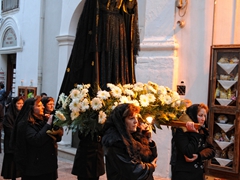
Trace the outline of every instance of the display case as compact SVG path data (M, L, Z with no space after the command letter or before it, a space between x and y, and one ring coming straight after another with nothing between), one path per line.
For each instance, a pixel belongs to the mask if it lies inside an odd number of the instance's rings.
M220 178L232 180L240 180L239 165L239 139L240 102L239 93L240 87L240 83L238 82L240 70L239 62L240 58L240 45L216 45L211 47L211 56L209 90L208 104L209 108L209 121L208 123L210 136L210 140L213 144L216 151L216 155L213 159L208 162L206 169L206 174L209 175Z
M37 91L37 87L27 86L18 86L18 96L20 96L24 97L25 101L27 98L31 98L36 96Z

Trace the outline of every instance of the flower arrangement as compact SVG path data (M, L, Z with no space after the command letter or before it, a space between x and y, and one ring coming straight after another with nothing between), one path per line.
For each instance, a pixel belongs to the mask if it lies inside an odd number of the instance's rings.
M109 91L99 89L94 96L90 96L89 90L90 86L89 84L77 85L77 87L71 90L70 94L67 97L63 92L59 97L58 103L61 107L56 110L54 124L60 126L67 126L68 129L74 131L79 130L86 135L89 133L93 134L100 132L107 118L111 112L118 104L127 103L132 103L137 106L140 106L140 116L144 122L150 115L154 120L152 126L154 131L156 126L157 128L161 128L161 124L167 124L173 120L177 120L186 108L182 103L178 93L168 88L149 81L149 82L145 84L140 82L134 84L116 85L109 83L107 85Z

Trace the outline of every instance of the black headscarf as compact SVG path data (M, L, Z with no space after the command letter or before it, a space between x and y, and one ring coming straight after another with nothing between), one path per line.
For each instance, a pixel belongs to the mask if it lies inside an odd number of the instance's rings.
M4 126L11 128L12 128L16 119L16 118L18 115L20 111L17 109L16 104L19 100L23 100L24 103L24 98L22 96L18 96L14 98L13 98L10 104L9 105L7 112L6 111L5 117L3 121Z
M27 148L25 136L26 130L30 119L33 115L33 109L35 102L39 101L41 98L42 97L38 96L34 98L30 98L25 101L23 106L16 119L12 135L11 142L10 142L13 148L15 148L15 160L17 165L20 170L20 171L24 172L26 166Z
M126 111L129 105L130 104L121 104L117 106L111 113L109 117L106 121L104 127L104 131L105 131L111 127L115 127L119 133L120 134L124 137L129 139L129 136L126 130L125 121L124 122L125 117L123 115L125 111Z
M199 104L195 104L191 105L191 106L187 108L186 113L192 120L194 123L198 123L197 115L198 111L198 108Z
M13 131L11 139L11 143L13 147L14 146L16 142L17 130L19 128L18 125L21 121L22 125L27 123L29 117L31 112L32 112L33 107L36 100L37 99L31 98L30 98L25 101L23 106L17 117L15 122ZM24 126L22 127L23 129L24 127ZM24 131L26 129L22 130Z
M148 156L152 153L151 152L148 146L148 139L147 141L147 145L142 142L144 137L137 139L136 133L130 134L127 130L125 123L125 118L131 114L130 105L131 104L124 103L126 104L121 104L116 107L111 113L109 117L106 121L104 127L104 133L105 131L108 137L103 137L103 144L106 146L110 146L115 142L119 140L120 139L114 139L113 134L116 130L119 135L119 136L125 145L127 149L127 151L130 157L137 161L141 160L141 159L146 157L144 156Z
M198 109L200 104L195 104L191 105L191 106L187 108L186 113L191 119L194 123L199 123L198 120L197 116L198 112ZM207 125L207 119L206 119L203 126L200 128L203 129L205 134L209 134L204 130L206 130L208 126Z

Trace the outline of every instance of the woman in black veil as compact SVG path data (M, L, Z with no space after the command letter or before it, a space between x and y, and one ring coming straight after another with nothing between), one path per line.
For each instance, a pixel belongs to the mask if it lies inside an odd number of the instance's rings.
M21 172L22 176L22 180L43 180L53 180L57 179L57 152L54 145L54 141L46 132L52 129L52 115L50 115L46 121L44 117L44 107L41 101L41 96L36 96L35 98L31 98L26 100L16 120L13 133L12 140L12 145L15 145L15 158L17 166Z

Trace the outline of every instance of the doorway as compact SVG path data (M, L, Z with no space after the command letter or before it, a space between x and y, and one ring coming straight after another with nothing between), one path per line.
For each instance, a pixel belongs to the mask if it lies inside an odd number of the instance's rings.
M13 83L16 83L12 81L14 80L12 79L15 79L15 77L13 77L14 71L15 68L16 70L16 54L7 54L7 72L6 76L7 74L6 85L6 92L8 96L13 90L14 92L13 87L14 89Z

